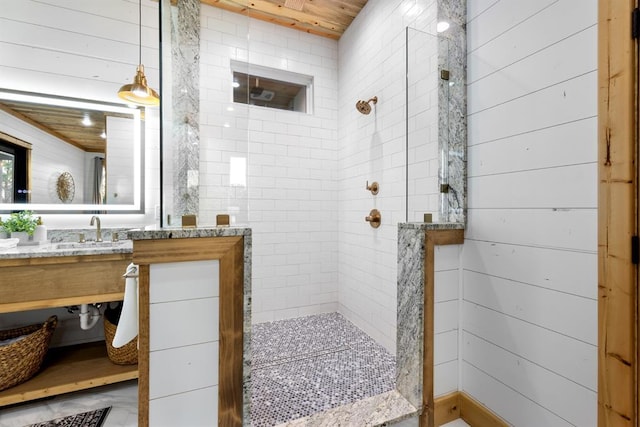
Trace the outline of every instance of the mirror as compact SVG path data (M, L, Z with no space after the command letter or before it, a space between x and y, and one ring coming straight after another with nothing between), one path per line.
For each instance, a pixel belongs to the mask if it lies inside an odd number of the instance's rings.
M57 97L0 89L0 211L23 210L28 203L28 209L39 211L48 209L53 205L63 211L86 211L105 210L128 211L141 209L142 132L141 120L144 110L138 107L62 97Z
M159 157L159 112L157 108L129 109L116 94L122 85L131 83L137 67L142 61L149 84L159 83L159 59L158 2L151 0L142 0L140 14L139 3L125 0L85 1L22 0L3 12L0 39L0 104L4 105L0 111L3 119L17 123L16 115L7 113L7 108L26 116L43 112L50 106L51 116L69 114L80 107L93 123L109 123L108 140L86 134L86 126L79 124L72 130L85 135L67 138L77 142L77 146L57 139L57 148L47 152L48 169L40 164L38 145L57 138L36 126L21 124L15 129L0 128L0 139L11 138L11 146L20 145L25 159L16 160L16 154L0 149L0 157L5 164L13 160L31 168L19 173L31 182L5 182L5 186L14 185L12 199L5 196L5 203L0 202L0 213L28 208L39 213L88 213L145 214L145 220L153 220L153 209L145 210L145 206L152 207L158 204L156 161ZM104 157L103 203L94 203L88 171L97 168L90 162ZM130 135L123 137L120 150L111 140L118 125L122 125ZM30 107L15 104L15 94L30 98L19 102L30 102ZM28 125L37 130L38 139L24 132ZM80 158L85 159L84 172L79 170ZM43 118L46 127L54 127Z

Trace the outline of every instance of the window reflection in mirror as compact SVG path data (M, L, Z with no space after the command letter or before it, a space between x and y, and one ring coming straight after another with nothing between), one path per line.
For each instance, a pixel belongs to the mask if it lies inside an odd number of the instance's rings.
M15 189L14 184L15 177L14 174L15 155L5 150L2 144L0 144L0 203L13 203L15 199L14 194Z
M26 147L22 144L16 144L11 142L12 138L5 135L0 132L0 202L5 203L24 203L29 201L28 180L28 171L29 173L28 161L30 153L30 147Z
M144 109L138 107L62 97L57 97L0 89L0 211L24 209L24 203L28 203L31 211L59 204L62 211L85 211L96 210L97 205L108 205L109 210L130 211L142 210L142 137ZM66 188L61 198L60 186L60 176L65 176Z

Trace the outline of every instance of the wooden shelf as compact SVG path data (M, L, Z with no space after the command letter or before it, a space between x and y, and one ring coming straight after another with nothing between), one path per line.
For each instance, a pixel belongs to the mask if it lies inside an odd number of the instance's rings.
M74 346L51 349L48 353L42 368L39 373L29 380L21 384L0 392L0 406L3 406L85 389L138 378L138 365L117 365L109 361L104 341Z

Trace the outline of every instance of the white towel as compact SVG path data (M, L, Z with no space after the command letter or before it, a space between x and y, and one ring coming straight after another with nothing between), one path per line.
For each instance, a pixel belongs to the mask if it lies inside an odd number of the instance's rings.
M137 280L138 267L132 263L127 267L124 296L123 306L120 318L116 330L112 345L116 348L122 347L128 343L138 335L138 278Z

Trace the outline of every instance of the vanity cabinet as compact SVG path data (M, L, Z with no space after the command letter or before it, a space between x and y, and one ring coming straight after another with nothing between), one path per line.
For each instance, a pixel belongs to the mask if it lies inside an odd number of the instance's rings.
M5 313L92 303L123 300L124 282L123 273L132 259L132 253L108 253L110 254L6 258L0 258L0 316ZM115 365L108 359L104 341L61 348L51 349L40 372L24 383L0 392L0 406L4 406L50 396L138 378L138 365Z

